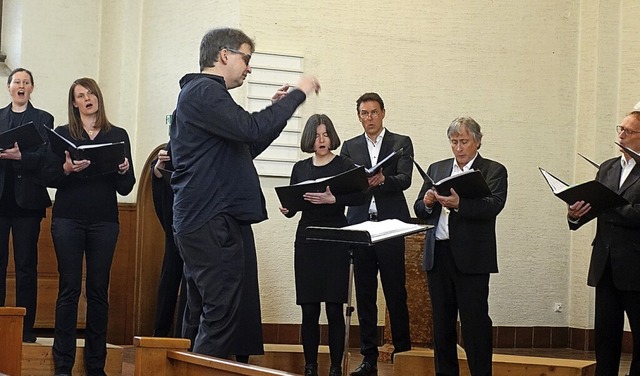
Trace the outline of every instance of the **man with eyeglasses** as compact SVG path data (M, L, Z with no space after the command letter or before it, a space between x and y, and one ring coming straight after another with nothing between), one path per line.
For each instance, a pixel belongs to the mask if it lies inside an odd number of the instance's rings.
M316 77L303 76L294 90L289 91L289 85L282 86L271 99L273 104L259 112L249 113L233 100L228 90L241 86L251 69L250 62L255 43L244 33L238 29L222 28L211 30L204 35L200 45L200 73L187 74L180 81L181 89L170 127L170 138L174 171L170 182L174 191L173 224L175 240L185 264L184 273L187 284L187 306L183 327L183 336L192 339L193 352L225 358L235 355L237 360L247 362L249 354L263 354L263 346L255 244L251 225L267 219L265 201L253 160L277 138L294 112L305 100L308 95L321 89Z
M453 120L446 131L453 157L430 164L426 174L436 181L471 170L479 170L491 191L489 195L477 198L461 197L452 188L449 195L440 195L426 180L414 204L416 216L427 220L436 229L427 233L425 241L423 267L427 274L433 317L434 351L435 370L437 375L459 375L456 329L458 314L460 318L462 336L468 365L472 376L492 376L492 321L489 315L488 299L490 274L498 272L497 257L496 220L505 205L507 196L508 176L506 168L498 162L483 158L478 151L481 146L482 134L480 125L471 117L460 117Z
M592 244L592 251L587 283L595 289L595 338L596 376L617 375L619 371L625 311L628 317L633 338L633 354L628 376L640 376L640 167L632 157L622 150L622 156L609 159L601 164L595 179L628 200L630 204L605 211L598 216L596 234ZM640 107L630 112L616 128L618 143L636 152L640 152ZM588 202L579 201L568 207L568 222L571 230L577 230L586 222L581 219L591 208Z
M411 139L407 136L392 133L384 127L385 109L383 99L376 93L365 93L357 99L356 106L358 118L364 130L363 134L344 142L340 154L351 159L357 164L371 167L393 152L403 148L402 156L394 157L391 162L368 179L369 187L365 205L348 207L347 217L349 224L355 224L370 220L374 221L390 219L410 220L410 215L403 191L411 186L413 148ZM360 327L360 344L363 361L351 375L377 375L378 342L377 333L377 276L379 271L391 325L392 340L394 347L393 354L411 349L407 295L405 284L405 253L404 239L400 237L382 242L370 247L356 249L354 253L355 282L358 318Z

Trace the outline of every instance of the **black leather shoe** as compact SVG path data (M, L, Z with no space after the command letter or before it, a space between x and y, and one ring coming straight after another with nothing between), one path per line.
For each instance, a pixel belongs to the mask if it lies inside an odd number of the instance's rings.
M342 376L342 370L341 366L332 366L334 365L330 366L329 375L330 376Z
M354 376L377 376L377 365L375 364L370 363L366 361L364 361L355 369L356 370L349 375Z
M317 369L318 369L318 365L316 364L307 364L306 366L305 364L305 369L304 376L318 376Z
M29 343L35 343L37 339L35 335L31 333L24 333L23 335L22 342Z

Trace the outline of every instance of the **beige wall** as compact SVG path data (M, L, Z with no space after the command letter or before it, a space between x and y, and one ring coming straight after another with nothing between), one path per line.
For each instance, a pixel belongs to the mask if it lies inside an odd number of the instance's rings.
M303 118L315 112L328 113L344 140L362 132L355 114L355 99L364 91L377 91L385 99L387 110L385 124L390 130L412 136L418 162L425 165L450 155L444 130L452 119L461 115L472 115L484 128L483 156L501 161L509 170L509 199L498 223L500 273L492 276L490 306L495 325L593 327L593 291L585 285L593 224L571 234L566 228L564 204L550 193L536 166L540 165L569 183L592 179L596 170L576 157L578 151L598 161L617 155L613 127L640 98L638 87L639 36L634 22L640 15L640 9L633 0L606 1L404 1L358 3L341 1L232 1L110 0L82 2L67 0L4 0L2 45L10 67L25 66L35 73L34 104L55 114L57 124L66 123L66 94L72 80L85 75L97 78L104 92L109 116L114 123L126 127L132 139L136 174L147 173L142 163L154 147L168 139L165 117L174 107L181 75L198 70L198 43L205 30L217 26L239 27L256 39L257 51L303 55L306 72L317 74L324 88L320 95L309 99L302 109ZM258 241L264 322L274 323L300 322L293 291L292 243L296 221L280 216L273 186L287 184L287 178L262 178L271 219L254 227ZM406 195L411 206L421 186L417 175ZM562 302L566 307L563 313L553 313L554 302ZM242 104L244 90L239 88L234 94ZM122 200L132 203L135 192Z

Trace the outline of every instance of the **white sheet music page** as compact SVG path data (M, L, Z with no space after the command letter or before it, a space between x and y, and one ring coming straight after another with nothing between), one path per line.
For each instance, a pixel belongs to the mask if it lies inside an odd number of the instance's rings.
M349 230L365 231L369 233L373 243L403 235L421 231L428 227L424 225L406 223L397 219L389 219L377 222L368 221L357 224L344 227L341 229Z

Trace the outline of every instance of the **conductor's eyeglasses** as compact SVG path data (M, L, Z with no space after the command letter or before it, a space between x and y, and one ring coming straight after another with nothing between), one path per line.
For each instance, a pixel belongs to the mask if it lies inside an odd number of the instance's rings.
M627 136L630 136L636 134L640 134L640 131L636 131L626 128L621 125L619 125L615 127L618 134L622 132Z
M223 49L225 49L232 53L241 55L242 58L248 67L252 56L251 54L247 54L241 51L234 49L226 47Z

